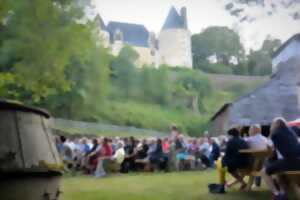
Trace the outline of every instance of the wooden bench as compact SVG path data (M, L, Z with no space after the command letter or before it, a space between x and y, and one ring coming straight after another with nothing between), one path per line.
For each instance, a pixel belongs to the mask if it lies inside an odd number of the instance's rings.
M256 177L261 175L261 171L265 160L272 155L272 151L265 149L267 150L259 150L249 149L239 150L240 153L249 155L254 159L252 165L248 168L239 170L239 173L243 176L248 176L249 178L247 184L246 190L250 191L252 187L255 177Z
M284 177L289 181L290 185L295 192L297 200L300 200L300 171L286 171L284 172L279 174L279 177Z
M149 159L145 158L147 159L137 159L136 158L135 163L141 164L145 167L143 167L144 172L150 172L154 171L154 167L151 163Z

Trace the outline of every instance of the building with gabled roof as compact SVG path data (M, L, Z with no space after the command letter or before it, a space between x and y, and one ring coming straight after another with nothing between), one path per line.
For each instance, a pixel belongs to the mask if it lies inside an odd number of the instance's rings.
M226 104L218 110L210 120L210 132L215 135L224 134L231 126L236 125L247 127L255 124L259 124L263 126L269 126L274 118L279 117L283 117L289 121L291 121L300 118L300 89L299 85L300 81L300 57L291 57L288 61L280 63L276 74L267 82L256 89L254 91L243 96L231 103Z
M106 29L109 33L110 37L110 42L113 43L116 38L116 32L120 32L122 40L123 40L124 44L135 46L147 47L151 46L149 44L149 32L144 25L128 23L118 22L111 21L113 22L109 22Z
M105 46L111 48L113 55L117 56L121 50L126 45L131 46L139 55L137 63L139 66L148 65L156 66L157 67L164 64L174 67L183 67L192 68L191 38L191 35L188 29L187 22L186 9L184 6L181 10L180 13L172 6L163 25L158 40L154 33L148 31L144 25L131 23L111 21L106 26L99 14L94 18L99 29L99 33L104 41Z
M287 121L292 121L300 118L300 34L296 34L288 40L274 53L272 58L273 68L273 74L270 80L265 83L253 91L245 95L230 103L228 103L221 107L213 116L210 120L210 132L215 135L224 134L233 125L248 127L255 124L259 124L263 126L263 128L269 127L275 117L284 117Z

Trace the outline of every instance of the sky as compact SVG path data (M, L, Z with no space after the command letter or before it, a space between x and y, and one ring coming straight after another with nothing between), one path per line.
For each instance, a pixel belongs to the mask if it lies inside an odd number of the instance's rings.
M278 12L276 15L269 16L264 14L263 9L254 8L250 8L247 12L258 19L251 23L239 23L238 19L230 15L224 8L228 0L92 0L95 7L94 14L99 13L106 24L110 21L117 21L141 24L145 25L148 30L158 34L162 27L171 6L175 6L179 10L181 6L187 6L188 24L189 28L192 33L198 33L210 26L227 26L233 29L239 33L241 37L241 41L247 50L260 48L264 39L269 35L274 38L279 38L284 42L296 33L300 33L300 20L292 20L287 11ZM275 2L280 0L271 0Z

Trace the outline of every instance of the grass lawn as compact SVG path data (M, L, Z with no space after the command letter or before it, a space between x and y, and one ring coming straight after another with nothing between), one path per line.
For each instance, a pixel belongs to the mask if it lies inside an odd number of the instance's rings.
M215 171L198 172L165 173L116 175L114 175L102 179L98 179L91 177L86 177L64 178L62 184L63 193L62 200L254 200L264 200L269 199L269 195L265 188L258 190L256 188L254 192L239 192L233 189L229 191L224 195L213 195L208 193L207 187L208 183L215 183L217 179Z

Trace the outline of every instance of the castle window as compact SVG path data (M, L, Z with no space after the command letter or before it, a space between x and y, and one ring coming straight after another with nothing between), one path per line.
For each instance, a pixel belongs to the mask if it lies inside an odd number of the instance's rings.
M155 55L155 51L153 50L150 51L151 56L154 56Z

